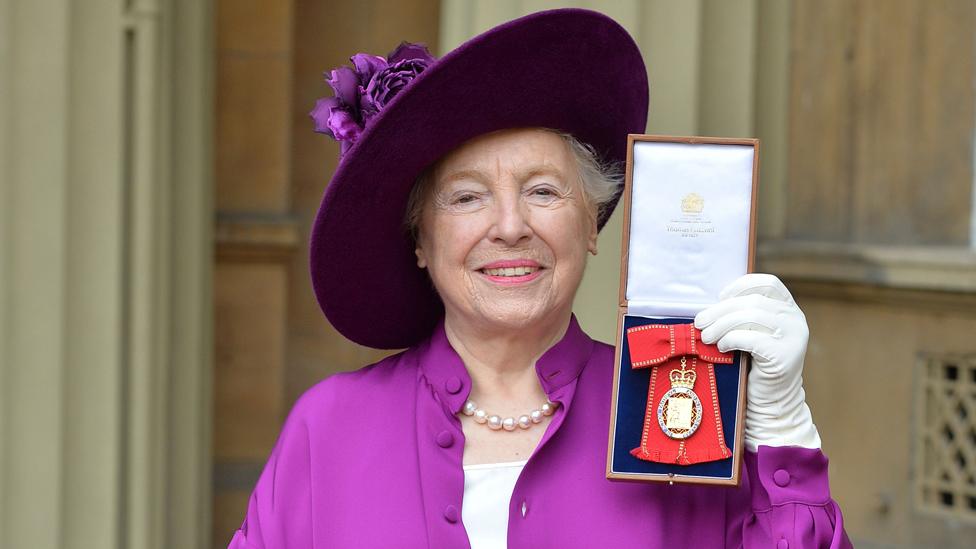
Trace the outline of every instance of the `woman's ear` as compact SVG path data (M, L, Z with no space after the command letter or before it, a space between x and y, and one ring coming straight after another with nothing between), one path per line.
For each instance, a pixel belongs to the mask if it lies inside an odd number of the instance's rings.
M597 208L593 205L588 206L589 230L587 237L587 246L588 252L595 256L598 254L597 246L598 239L597 216Z
M424 269L427 267L427 259L419 241L418 240L415 250L415 254L417 258L417 265L419 268Z

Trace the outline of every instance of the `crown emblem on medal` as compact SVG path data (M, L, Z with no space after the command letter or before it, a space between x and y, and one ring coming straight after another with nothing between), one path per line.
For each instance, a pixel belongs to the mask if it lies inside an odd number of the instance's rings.
M681 202L681 210L685 213L702 213L704 206L704 198L696 193L690 193L684 197Z
M695 383L697 376L696 372L694 370L678 369L670 370L669 376L672 386L676 388L678 387L692 389ZM682 365L684 368L684 359L682 359Z

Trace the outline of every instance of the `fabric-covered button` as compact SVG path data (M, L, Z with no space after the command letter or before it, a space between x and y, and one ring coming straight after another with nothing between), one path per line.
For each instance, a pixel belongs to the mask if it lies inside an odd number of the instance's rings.
M783 469L777 469L773 475L773 479L776 485L780 487L786 487L790 482L791 478L789 472Z
M526 515L527 511L527 502L524 500L522 500L520 508L523 519Z
M460 379L456 376L452 376L446 380L445 385L446 390L451 394L457 394L461 389L463 385Z
M451 523L456 523L458 520L458 511L456 507L452 505L447 505L444 510L444 516L447 521Z
M777 543L777 549L787 549L789 548L789 544L787 540L785 538L781 538Z
M436 435L436 442L440 447L444 448L448 448L454 443L454 437L448 430L444 430Z

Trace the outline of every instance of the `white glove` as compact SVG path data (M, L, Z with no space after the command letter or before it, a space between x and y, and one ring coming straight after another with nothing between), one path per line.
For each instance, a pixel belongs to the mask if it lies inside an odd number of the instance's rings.
M716 343L720 351L739 350L752 353L752 367L748 377L745 440L746 448L756 452L759 445L820 448L821 441L805 399L801 376L809 332L805 317L782 282L777 277L767 274L747 274L734 281L720 293L720 302L698 313L694 325L702 331L701 336L705 343Z

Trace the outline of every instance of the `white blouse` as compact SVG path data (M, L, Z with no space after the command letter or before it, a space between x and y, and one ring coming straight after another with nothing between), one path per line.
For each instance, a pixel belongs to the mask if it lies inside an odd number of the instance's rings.
M527 461L469 465L463 466L464 474L464 490L462 506L462 521L469 538L471 549L505 549L507 545L507 529L509 517L509 506L516 482Z

